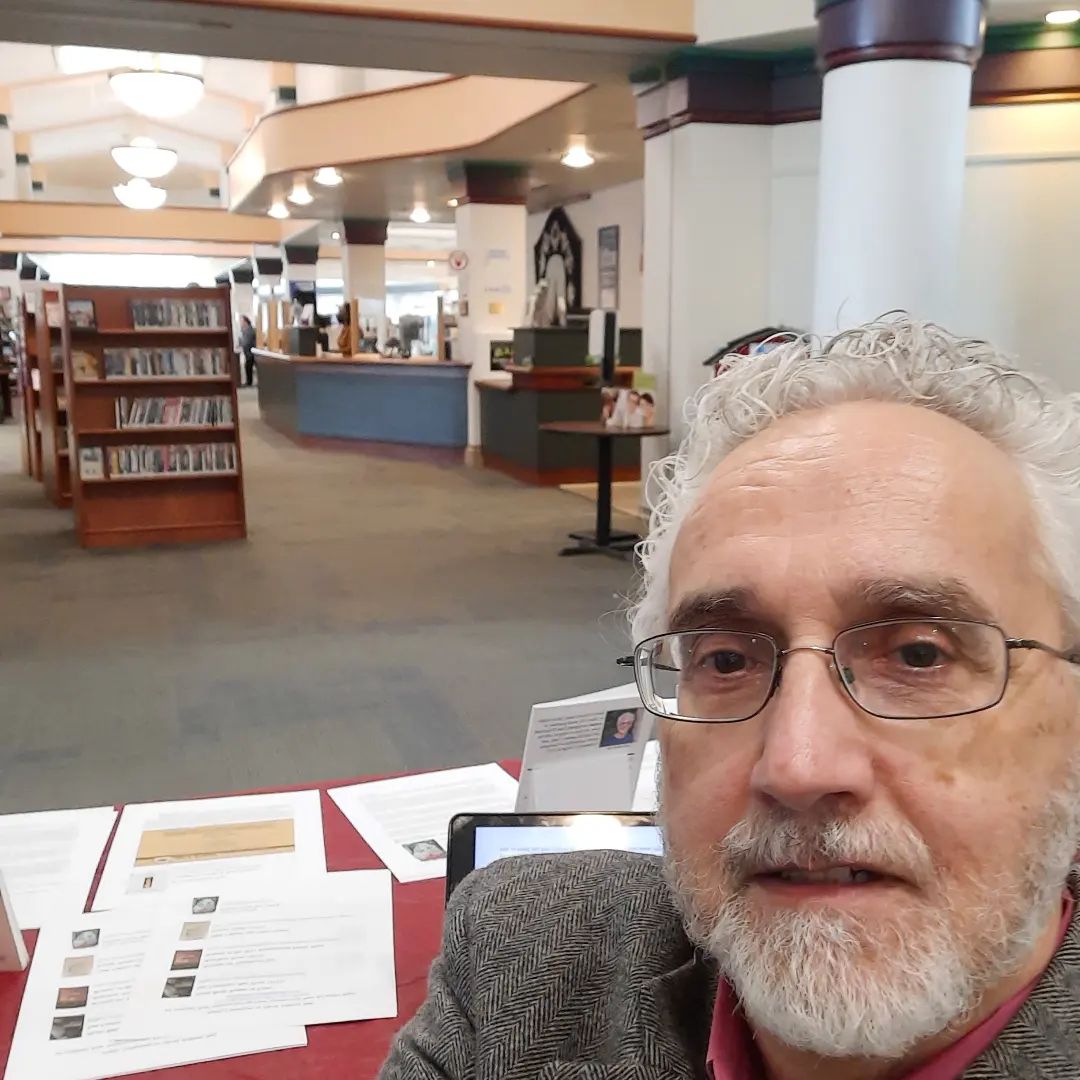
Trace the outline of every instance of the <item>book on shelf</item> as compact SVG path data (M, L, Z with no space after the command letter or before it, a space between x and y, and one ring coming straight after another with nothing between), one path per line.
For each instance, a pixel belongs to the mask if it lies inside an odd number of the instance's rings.
M60 301L49 301L45 303L45 316L48 327L53 328L58 328L62 326L63 320L63 310Z
M104 479L104 453L102 447L85 447L79 449L79 475L84 480Z
M55 373L63 373L63 350L59 347L53 346L50 350L50 358L52 369Z
M108 473L110 477L169 475L198 475L218 473L235 473L237 469L236 445L232 443L210 443L160 446L142 445L108 447Z
M232 400L227 396L208 397L162 397L118 398L115 404L116 425L118 429L141 427L166 426L170 427L231 425L233 421Z
M93 354L84 350L71 350L73 378L82 381L95 381L99 379L97 359Z
M31 386L34 391L40 391L41 387L41 371L36 367L31 369Z
M94 302L90 300L71 299L67 301L67 311L69 326L82 329L91 328L96 328L96 320Z
M229 352L223 347L205 348L110 348L103 351L105 378L183 376L200 377L229 375Z
M137 329L225 329L224 309L220 301L187 299L159 299L155 300L131 300L132 324Z

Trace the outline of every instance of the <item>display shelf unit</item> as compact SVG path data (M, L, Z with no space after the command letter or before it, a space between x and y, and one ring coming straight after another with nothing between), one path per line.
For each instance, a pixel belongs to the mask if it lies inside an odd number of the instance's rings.
M72 425L71 448L77 530L81 544L88 548L243 539L247 534L233 357L232 324L228 288L192 288L175 289L68 286L65 291L67 318L73 319L73 302L84 320L92 303L94 326L72 326L66 365ZM235 470L177 472L111 473L110 452L126 446L191 448L227 443L235 448ZM227 399L232 420L219 424L134 424L127 427L118 423L118 400L204 398ZM168 364L189 362L182 358L189 351L213 350L227 375L173 374L116 375L106 372L105 350L153 352L152 363L159 364L161 354L169 354ZM216 305L218 325L206 327L135 327L133 305L171 302ZM99 462L104 475L89 475ZM87 450L92 461L79 468Z
M33 284L28 282L19 303L19 359L18 380L22 430L21 458L24 473L37 481L41 481L41 434L39 412L40 394L40 375L38 371L36 316L38 294Z
M40 387L38 413L41 438L41 477L47 497L56 507L70 507L72 503L72 482L70 457L66 452L70 444L65 359L70 345L64 309L64 286L44 284L38 293L35 326Z

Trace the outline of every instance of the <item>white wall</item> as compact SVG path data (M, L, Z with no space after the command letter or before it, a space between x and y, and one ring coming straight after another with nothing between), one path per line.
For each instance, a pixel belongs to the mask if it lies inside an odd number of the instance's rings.
M312 64L296 64L297 104L307 104L360 94L419 84L445 77L439 73L361 68L350 68Z
M977 108L971 110L968 139L965 208L955 320L950 330L985 339L1017 357L1020 364L1047 372L1070 391L1080 391L1080 360L1068 344L1074 338L1076 297L1080 288L1080 212L1075 195L1080 189L1080 103L1047 104ZM809 327L813 305L819 123L778 126L773 131L772 230L770 246L770 321L802 328Z
M643 182L639 180L598 191L585 200L563 207L582 240L582 282L584 307L594 307L598 302L598 228L619 225L619 305L621 324L628 327L641 327L642 321ZM535 265L533 259L533 247L539 238L548 215L546 211L528 216L527 236L528 292L535 288Z

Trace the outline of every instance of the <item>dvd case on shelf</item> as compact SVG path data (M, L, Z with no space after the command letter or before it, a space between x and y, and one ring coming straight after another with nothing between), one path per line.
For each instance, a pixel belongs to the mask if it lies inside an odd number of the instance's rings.
M223 347L204 348L106 348L103 354L105 378L169 377L194 377L223 376L229 374L229 352Z
M110 477L191 474L235 474L237 470L236 445L231 443L209 443L159 446L145 445L108 447L108 472Z
M175 299L131 300L132 323L135 329L220 329L225 327L224 312L220 302L209 300Z
M115 404L116 424L118 429L163 426L173 427L190 426L221 426L234 424L231 398L226 396L209 397L166 397L118 398Z

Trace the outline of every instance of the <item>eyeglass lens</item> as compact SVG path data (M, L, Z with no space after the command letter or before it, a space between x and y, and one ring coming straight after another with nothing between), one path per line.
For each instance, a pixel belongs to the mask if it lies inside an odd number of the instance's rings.
M841 632L834 643L836 671L851 697L867 712L886 718L928 718L962 714L990 707L1000 701L1008 671L1008 651L1004 635L997 627L977 623L939 620L881 622ZM639 660L648 705L663 715L722 722L746 719L761 711L773 688L780 656L776 643L770 637L735 631L705 630L670 634L643 644Z

